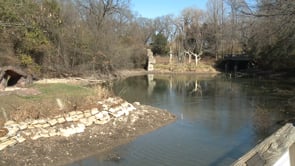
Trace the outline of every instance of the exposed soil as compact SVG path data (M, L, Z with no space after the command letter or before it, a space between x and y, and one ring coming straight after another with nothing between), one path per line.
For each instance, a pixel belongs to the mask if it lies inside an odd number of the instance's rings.
M0 91L0 96L6 96L16 94L14 95L24 96L28 96L37 95L41 93L41 92L36 89L32 88L23 88L13 87L10 87L6 88L4 89L6 90Z
M0 153L0 165L12 165L16 166L31 165L65 165L96 154L102 154L120 145L128 143L137 137L146 133L150 132L175 121L176 117L167 111L148 106L140 105L135 105L137 110L133 112L141 115L133 124L131 118L133 113L120 120L113 120L106 124L102 125L95 125L88 127L84 133L78 134L68 137L60 137L42 138L34 141L32 140L28 140L20 144L7 148ZM117 155L110 154L111 158L120 159Z

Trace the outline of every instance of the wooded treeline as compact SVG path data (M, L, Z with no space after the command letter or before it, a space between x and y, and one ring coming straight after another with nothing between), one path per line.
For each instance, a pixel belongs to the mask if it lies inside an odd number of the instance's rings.
M109 73L117 69L136 68L143 68L146 63L146 48L151 47L155 54L168 55L170 49L174 56L175 61L183 62L184 57L193 55L213 57L217 60L228 54L247 54L254 57L259 67L269 70L277 70L294 69L295 63L295 27L295 1L289 0L208 0L206 12L195 8L186 8L178 15L167 15L153 19L143 18L130 9L131 4L130 0L70 0L66 1L58 0L0 0L0 65L18 65L26 68L32 72L41 74L59 76L65 73L73 75L105 73Z
M144 67L146 54L144 49L145 39L142 33L143 31L139 24L135 22L135 18L129 9L129 1L121 0L75 0L71 1L43 0L0 0L0 33L1 37L0 46L1 51L0 58L0 65L7 65L16 64L27 68L35 73L63 75L64 74L77 74L86 73L91 74L102 73L106 74L111 72L115 69L139 67Z

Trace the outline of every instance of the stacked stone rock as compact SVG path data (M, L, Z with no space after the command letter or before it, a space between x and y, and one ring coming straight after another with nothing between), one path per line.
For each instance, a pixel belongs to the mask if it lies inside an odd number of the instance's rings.
M147 70L149 71L153 71L154 69L154 64L156 64L156 60L153 55L153 51L152 53L151 49L147 49L147 55L148 59Z
M130 112L136 109L133 105L119 98L110 98L98 102L96 107L89 110L81 111L74 111L61 115L59 115L51 119L47 119L27 120L25 122L21 122L7 121L4 126L5 131L7 128L8 132L4 137L0 137L0 151L7 147L15 145L15 144L24 142L26 139L30 139L35 140L40 138L44 138L56 136L62 136L67 137L77 133L81 133L84 132L85 128L94 124L99 125L107 124L110 120L118 118L122 116L128 116Z

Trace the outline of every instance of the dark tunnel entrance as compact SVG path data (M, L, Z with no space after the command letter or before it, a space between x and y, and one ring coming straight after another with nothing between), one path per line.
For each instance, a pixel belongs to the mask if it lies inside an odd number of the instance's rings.
M30 84L32 83L32 79L33 79L32 75L28 74L22 70L11 66L7 66L7 67L0 68L0 90L2 90L6 88L7 87L17 86L18 87L25 87Z
M4 75L4 79L5 79L7 83L6 85L7 87L14 86L18 83L18 81L24 76L17 73L16 72L11 70L7 70Z

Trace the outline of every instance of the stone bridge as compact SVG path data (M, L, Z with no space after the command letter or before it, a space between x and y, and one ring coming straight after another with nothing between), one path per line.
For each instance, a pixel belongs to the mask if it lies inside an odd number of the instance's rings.
M221 60L217 63L217 69L218 67L221 71L228 72L236 72L245 71L255 67L255 63L253 57L249 56L245 54L229 54L231 55L227 55Z

